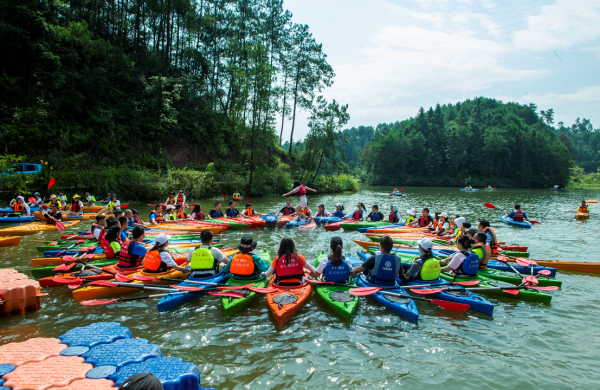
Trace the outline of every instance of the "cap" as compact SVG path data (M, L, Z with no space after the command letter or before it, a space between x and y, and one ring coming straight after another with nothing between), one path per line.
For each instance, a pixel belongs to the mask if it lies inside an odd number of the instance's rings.
M339 236L333 236L331 240L330 246L334 248L338 248L336 247L339 246L343 247L343 241L341 237Z
M156 244L161 245L162 245L169 241L170 237L166 235L161 233L162 234L157 235L155 239Z
M138 214L138 213L137 209L133 209L131 210L133 214Z
M257 242L253 240L252 236L248 235L244 235L241 239L240 245L238 247L239 250L243 252L249 252L255 248L256 248L257 244Z
M462 217L459 217L454 220L455 225L459 227L460 228L465 221L466 223L466 218Z
M425 250L429 250L433 249L433 245L432 241L429 238L425 237L423 239L418 241L419 246Z
M81 197L77 194L75 194L74 196L73 194L73 199L79 198Z
M317 207L320 207L325 208L324 204L321 204Z
M407 210L407 213L412 216L415 216L416 214L416 210L414 207L413 209Z
M474 235L478 233L478 229L474 227L470 227L472 228L469 228L466 232L472 235Z
M344 206L340 203L337 203L336 206L337 207L341 207Z
M160 380L156 376L151 373L138 373L131 376L124 381L119 388L119 390L162 390L164 389Z
M176 208L172 205L168 205L166 208L167 210Z
M53 193L50 197L50 199L55 199L58 197L54 194Z
M34 195L40 195L40 193L39 192L35 192Z
M447 219L448 218L448 214L444 212L443 211L440 215L440 217L443 217Z
M181 188L179 191L180 192L184 192Z

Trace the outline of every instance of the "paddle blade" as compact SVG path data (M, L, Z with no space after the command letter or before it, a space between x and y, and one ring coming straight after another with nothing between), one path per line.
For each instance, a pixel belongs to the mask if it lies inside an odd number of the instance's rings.
M228 196L225 194L221 194L221 197L225 197L224 198Z
M440 300L432 299L431 298L430 302L436 304L441 307L447 309L458 311L466 311L466 310L470 309L470 305L466 304L452 302Z
M478 280L472 280L474 281L460 282L455 282L451 283L454 285L465 286L476 286L480 284L480 281Z
M77 258L76 258L72 256L64 256L63 259L63 261L68 262L73 262L77 261Z
M115 276L115 279L120 282L130 282L135 280L134 278L121 274L117 273Z
M58 230L64 231L65 230L65 226L60 222L59 221L55 221L55 226L56 226Z
M531 275L529 275L523 279L523 283L528 283L537 285L539 282L535 276Z
M558 286L527 286L527 288L532 289L543 291L556 291L560 289Z
M55 183L55 178L51 178L48 184L48 189L50 189Z
M404 190L404 188L401 188L400 191Z
M417 294L421 294L426 295L433 294L444 291L443 289L428 289L424 288L422 289L417 288L415 289L410 289L410 291Z
M314 284L324 284L333 285L334 283L335 282L327 281L317 280L313 279L309 279L309 283ZM360 288L358 289L353 289L355 290L359 290Z
M508 261L504 256L497 256L496 259L497 260L504 263Z
M111 299L109 300L95 300L81 301L80 304L85 305L101 305L113 303L118 302L118 299Z
M173 285L169 286L169 287L174 289L186 291L199 291L204 290L204 287L196 287L186 286Z
M222 291L218 292L208 292L208 295L217 296L221 296L235 298L244 298L244 295L238 292L232 291Z
M534 266L538 264L535 261L527 259L521 258L516 258L517 265L518 264L522 266Z
M349 293L356 296L368 296L378 292L382 290L382 288L372 287L362 287L360 288L351 289L350 288Z
M273 293L278 291L278 289L274 288L264 288L254 287L250 287L249 290L258 293L265 293L265 294L269 293Z
M537 221L529 220L529 222L533 225L539 225L537 224L541 225L541 223Z
M58 242L52 242L48 244L45 245L50 246L54 246L58 244Z
M74 290L80 287L82 283L82 281L77 282L68 284L68 288L72 290Z
M52 278L52 282L53 281L60 284L68 284L80 282L83 280L79 278L72 279L72 278L67 279L65 278L61 278L57 276L56 276Z
M518 295L519 294L519 290L517 289L506 289L501 291L503 291L503 292L514 295Z
M63 264L64 266L63 270L67 271L73 268L74 266L75 268L76 262L72 262L67 264L68 263Z
M118 287L120 286L116 283L108 281L102 280L98 280L100 281L94 281L89 283L88 285L96 286L109 287Z
M492 209L497 209L497 207L491 204L486 202L484 205L486 207Z
M159 279L160 278L154 277L138 274L134 274L133 277L133 279L140 281L151 281Z
M91 253L90 254L86 254L84 257L88 259L94 259L95 255L96 254Z
M251 198L249 197L245 197L246 202L247 201L251 201Z
M538 273L538 275L550 276L553 273L549 270L540 270Z
M65 270L66 264L67 263L63 264L62 264L54 268L52 271L61 271Z
M37 202L37 201L34 197L30 197L29 199L28 197L28 202L32 204L36 204Z
M248 284L250 285L244 285L234 286L236 285L228 286L222 286L218 287L219 292L220 291L224 290L228 290L247 289L253 286L252 285L252 284Z

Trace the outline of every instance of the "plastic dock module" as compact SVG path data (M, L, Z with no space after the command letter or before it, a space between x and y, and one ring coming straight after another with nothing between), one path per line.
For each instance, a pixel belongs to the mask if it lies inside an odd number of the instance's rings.
M171 357L166 358L165 357L148 359L141 363L130 364L118 370L115 374L110 377L115 383L118 388L126 379L135 374L143 372L152 373L160 379L163 386L164 390L198 390L200 387L200 373L197 367L191 363L185 363L181 358Z
M111 344L103 344L95 346L81 356L87 363L92 364L95 368L86 376L89 378L107 377L115 373L117 369L129 364L136 363L140 363L148 359L153 358L162 357L162 353L158 345L150 344L146 339L121 339ZM111 366L115 368L105 376L101 374L106 366Z
M0 316L10 316L14 314L19 314L23 315L28 312L33 312L38 310L41 305L41 296L39 282L30 279L25 275L19 273L12 269L0 269L0 300L2 303L0 306Z
M76 346L81 346L90 348L100 344L107 344L112 343L118 339L131 338L131 334L128 328L124 327L120 324L115 322L98 322L85 327L80 327L69 330L64 335L58 336L62 343L71 347Z
M43 361L30 363L20 366L10 373L4 376L5 383L2 385L14 390L45 390L54 387L59 387L68 385L76 380L85 379L85 375L92 367L92 365L84 363L84 359L79 357L67 357L60 356L49 358Z
M77 380L73 382L69 385L64 387L51 387L50 390L111 390L109 389L115 390L114 384L112 381L105 379L83 379L81 380Z
M7 344L0 347L0 364L11 364L15 366L20 366L26 363L33 362L42 361L54 356L60 356L60 352L68 346L61 344L60 339L48 338L33 338L24 342Z

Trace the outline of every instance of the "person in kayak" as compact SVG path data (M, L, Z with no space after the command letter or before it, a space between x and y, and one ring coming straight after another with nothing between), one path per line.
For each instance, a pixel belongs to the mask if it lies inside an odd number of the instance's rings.
M120 238L121 242L123 242L127 240L128 230L128 226L129 222L127 218L125 216L121 216L118 218L120 230Z
M422 216L417 219L411 223L411 225L421 227L426 227L431 226L434 220L429 214L429 209L427 208L423 208L422 211Z
M385 219L384 215L379 211L378 206L379 205L373 205L372 208L372 212L367 216L366 221L378 222L379 221L384 221Z
M116 387L115 390L165 390L160 380L154 374L150 373L136 373L127 378L121 385L118 389Z
M70 210L67 215L77 215L75 216L83 215L83 208L84 206L80 199L80 196L76 193L73 197L71 204Z
M475 238L474 238L477 233L479 232L477 228L473 227L471 227L467 229L466 230L465 232L467 236L468 236L472 243L474 242ZM490 252L491 254L491 249Z
M183 190L180 189L177 196L176 200L176 204L180 204L181 205L185 204L186 200L186 195L185 195Z
M287 199L289 200L286 200L286 207L284 207L279 211L276 214L276 216L280 216L278 215L281 214L285 216L291 216L295 215L295 210L292 206L291 208L291 200Z
M332 214L325 210L325 208L324 204L320 204L318 207L318 211L316 215L316 217L323 217L332 216L330 215Z
M433 250L433 243L428 237L424 237L422 240L418 241L420 256L415 257L409 269L404 274L402 277L402 284L406 284L412 280L427 281L435 280L439 278L441 271L440 263L436 260L432 252Z
M267 271L262 274L267 277L275 274L275 284L282 286L298 286L304 283L303 277L306 270L312 276L316 278L320 276L314 267L308 263L304 257L297 253L294 242L290 237L284 237L281 241L277 257L275 257Z
M157 225L164 222L164 219L162 215L162 208L160 205L156 205L154 211L152 211L149 215L149 223L152 225Z
M253 206L252 203L247 203L245 207L246 207L244 211L240 214L245 217L259 216L261 215L257 213L253 210Z
M203 220L206 218L205 217L202 211L201 206L200 204L196 204L194 207L190 216L189 219L194 220Z
M405 225L409 225L414 222L415 222L416 218L416 210L417 209L413 208L406 211L408 215L405 222Z
M363 220L364 216L367 212L365 207L363 203L362 202L358 202L357 206L357 210L353 212L349 218L352 219L356 220L361 221Z
M308 205L307 205L301 209L301 213L299 214L303 214L301 216L297 216L297 219L300 220L303 218L307 219L309 221L313 219L313 215L312 212L308 207Z
M107 192L107 197L102 201L105 203L106 203L110 202L112 198L112 194L109 192L108 194Z
M118 225L112 225L105 234L100 241L100 246L104 251L106 259L111 259L115 258L120 251L121 247L120 241L121 241L120 234L121 230Z
M45 212L46 214L46 224L49 225L55 225L57 220L58 221L62 221L62 214L59 210L57 204L52 204L50 210Z
M169 195L169 196L164 203L168 205L175 205L176 203L175 193L173 192L172 191Z
M220 271L229 261L218 248L211 247L214 235L213 235L212 231L207 229L202 231L200 235L201 245L197 247L192 251L188 252L187 261L190 262L194 278L199 278L210 277L220 272Z
M221 206L220 202L215 202L214 204L214 208L209 211L209 216L211 219L220 218L224 216L223 212L221 210Z
M91 231L92 234L94 238L98 241L100 241L102 236L103 236L106 224L106 217L103 215L97 215L96 218L96 222L92 224Z
M50 197L49 205L45 204L47 203L43 203L42 202L41 207L45 209L50 207L53 204L51 203L56 203L57 207L60 209L62 209L62 204L58 198L55 194L51 194Z
M505 213L506 216L516 222L522 222L526 219L528 222L528 218L525 213L521 211L521 207L519 204L515 204L514 209L515 210L508 214Z
M432 229L436 231L439 230L439 224L440 212L435 212L434 219L431 225Z
M95 204L95 197L88 192L85 192L85 198L87 202L87 206L94 206Z
M491 249L487 243L486 244L487 236L483 233L479 232L474 235L474 239L471 241L472 245L472 252L478 255L479 261L479 269L485 269L489 260L491 257Z
M168 205L166 210L165 219L168 221L177 221L177 216L175 207L172 205Z
M29 206L25 203L21 197L17 197L14 203L13 204L13 212L8 216L20 216L24 215L27 216L31 215L31 212Z
M327 281L344 283L348 281L350 277L354 277L355 275L354 269L350 261L345 259L343 255L343 242L342 238L338 236L331 237L330 246L331 254L329 254L326 260L320 262L316 272L321 275L322 279Z
M304 218L304 214L301 213L301 210L307 206L307 202L306 191L311 191L316 193L317 191L302 184L298 181L295 181L293 185L294 189L288 193L281 195L285 197L289 195L296 194L298 197L298 204L295 209L297 215L299 219Z
M453 241L456 241L463 231L463 224L466 223L466 218L462 217L459 217L454 219L454 225L451 225L450 227L443 236L445 238L452 238L456 239ZM471 226L469 223L467 229Z
M144 224L140 217L139 216L139 211L138 213L137 209L132 209L131 211L132 213L132 217L135 225L136 224L142 226L144 226Z
M434 234L439 236L444 234L444 233L450 229L450 225L448 221L448 217L447 213L443 212L440 215L440 219L438 225L439 228Z
M169 236L161 233L155 237L155 244L146 254L143 261L143 265L146 270L151 273L163 273L170 269L175 269L185 274L191 272L190 268L181 267L177 265L172 256L167 250L169 242Z
M133 268L142 266L142 261L148 250L143 245L143 241L145 237L145 232L144 228L140 226L135 226L132 231L132 239L124 241L119 252L119 258L118 265L122 268Z
M399 224L402 219L402 218L401 214L400 214L397 206L391 204L390 209L389 222L395 224Z
M264 261L258 256L252 252L256 248L257 244L250 235L244 235L241 239L240 243L237 248L240 252L239 254L235 255L223 269L223 273L231 273L233 278L237 280L255 280L264 278L261 274L269 270L269 264Z
M396 188L394 188L393 193L399 193L399 190Z
M345 218L346 215L344 207L342 203L337 203L336 205L336 209L332 214L333 216L341 218Z
M229 207L225 212L225 217L228 218L235 218L239 216L240 216L241 213L235 207L235 202L233 201L229 201Z
M478 226L478 231L485 233L487 237L486 242L491 248L492 255L497 255L499 248L497 242L498 242L496 232L491 227L489 221L481 220Z
M183 205L185 204L176 204L175 207L176 220L185 220L187 219L187 215L186 214L183 210Z
M232 197L235 198L241 198L241 194L240 193L236 191L233 195Z
M577 212L582 212L589 213L589 207L586 202L585 200L582 200L580 205L577 210Z
M370 257L361 265L354 268L355 274L363 273L368 281L373 284L391 286L395 284L395 278L403 278L403 269L400 257L395 254L390 254L393 247L393 239L387 235L381 237L379 245L379 251Z
M35 203L33 205L38 207L43 203L43 199L41 197L39 192L35 192L34 195Z
M461 236L457 241L456 245L459 251L454 254L453 256L440 260L441 272L453 272L454 275L459 276L473 276L477 275L479 268L479 257L470 251L471 245L469 238L465 236Z

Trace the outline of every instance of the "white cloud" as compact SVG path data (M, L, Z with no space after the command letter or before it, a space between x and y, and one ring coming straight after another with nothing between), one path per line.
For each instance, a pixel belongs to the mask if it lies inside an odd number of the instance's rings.
M596 46L592 47L581 47L580 50L584 52L591 52L595 54L596 56L596 57L600 58L600 46Z
M439 13L434 14L428 13L417 12L413 12L411 15L413 19L426 20L436 22L441 22L445 20Z

